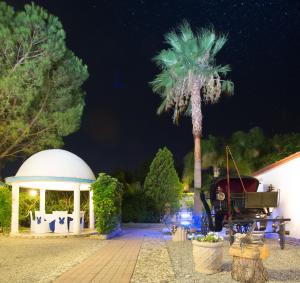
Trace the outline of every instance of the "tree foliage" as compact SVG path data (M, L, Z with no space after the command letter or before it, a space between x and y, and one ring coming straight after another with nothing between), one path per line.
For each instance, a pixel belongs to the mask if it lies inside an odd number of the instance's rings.
M181 184L174 165L173 154L165 147L158 151L150 166L150 170L146 177L144 185L145 194L153 199L158 212L161 214L163 210L166 203L169 203L173 209L178 208L182 192L182 184Z
M221 76L225 76L230 70L229 65L216 65L215 57L227 41L226 35L217 35L213 29L202 29L197 35L193 32L188 22L184 21L179 27L178 32L173 31L165 35L165 41L170 47L161 51L154 59L155 62L161 71L151 83L154 92L160 95L162 99L162 103L158 109L158 114L173 109L173 121L177 123L179 119L180 115L198 115L193 121L194 135L196 132L201 135L202 125L202 118L201 109L195 109L194 106L201 108L201 105L192 105L192 95L199 96L207 103L216 103L222 92L233 93L233 83L228 80L221 79ZM197 125L194 125L197 119Z
M96 227L97 231L101 234L108 234L118 227L121 220L121 214L122 192L122 184L116 179L110 176L103 173L100 173L96 181L92 184L94 209L96 221Z
M184 156L183 165L183 167L182 180L185 192L186 191L188 191L191 186L192 186L194 178L194 154L192 151L188 153Z
M125 222L148 223L152 223L159 222L159 216L160 216L157 212L155 204L153 200L149 195L145 194L144 190L140 182L133 183L127 184L126 185L123 196L122 207L122 221Z
M264 158L261 163L264 167L265 166L282 159L290 155L299 151L300 151L300 133L289 133L287 134L277 134L272 137L268 142L269 148L270 149Z
M65 32L59 19L35 4L25 5L24 10L17 12L1 0L0 5L0 128L0 163L16 157L27 155L45 148L57 148L63 145L63 137L72 133L79 128L84 104L84 93L80 88L88 76L87 67L66 46Z
M213 172L209 170L218 167L221 175L226 173L226 162L225 147L227 144L230 148L239 170L242 175L248 175L261 168L288 156L300 150L300 134L298 133L278 134L271 137L266 136L261 128L255 127L246 132L247 131L236 131L228 138L212 136L202 140L203 148L202 163L202 167L205 171L205 175L209 175L213 176ZM193 164L191 160L193 152L188 152L184 158L183 180L189 179L190 181L193 177ZM231 158L229 164L232 174L236 174Z
M11 191L9 188L4 185L3 186L0 182L0 231L5 232L9 231L10 227L11 219L11 202L12 204L11 195Z

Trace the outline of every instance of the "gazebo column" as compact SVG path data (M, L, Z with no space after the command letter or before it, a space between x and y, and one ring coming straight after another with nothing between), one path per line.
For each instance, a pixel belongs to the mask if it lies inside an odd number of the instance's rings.
M45 200L46 190L44 189L40 189L40 211L41 213L45 213Z
M12 209L11 228L11 233L14 234L18 233L19 231L19 185L15 184L12 184Z
M74 189L74 204L73 221L73 233L76 234L80 234L80 186L78 183Z
M95 229L95 225L94 212L93 195L93 190L90 190L89 193L89 228L91 229Z

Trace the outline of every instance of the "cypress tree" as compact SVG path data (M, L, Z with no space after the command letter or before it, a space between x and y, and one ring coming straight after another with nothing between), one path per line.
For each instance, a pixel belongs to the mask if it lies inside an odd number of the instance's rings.
M157 153L150 166L149 172L146 177L144 185L144 189L147 196L151 197L155 203L157 211L161 216L165 205L168 202L173 210L179 207L179 201L181 197L182 191L182 185L180 181L174 165L173 155L165 146L163 149L159 149Z

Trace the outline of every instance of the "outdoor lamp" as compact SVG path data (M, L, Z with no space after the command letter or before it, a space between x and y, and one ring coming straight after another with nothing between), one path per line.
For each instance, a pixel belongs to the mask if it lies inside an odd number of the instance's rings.
M30 190L29 194L31 195L29 196L35 197L37 195L37 191L35 190Z

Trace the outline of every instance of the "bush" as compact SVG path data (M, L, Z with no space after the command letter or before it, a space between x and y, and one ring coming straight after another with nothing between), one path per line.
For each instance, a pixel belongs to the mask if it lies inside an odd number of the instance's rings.
M141 185L139 182L130 184L126 184L123 196L122 209L122 222L152 223L159 222L159 214L156 213L156 208L153 199L149 197L145 194Z
M2 230L2 232L6 232L9 231L10 227L11 219L11 192L9 188L5 186L1 186L0 189L0 230Z
M121 218L122 189L122 184L116 179L110 176L103 173L100 173L96 181L92 184L93 194L94 209L96 221L96 227L97 231L101 234L107 234L111 232L117 228L120 222Z

